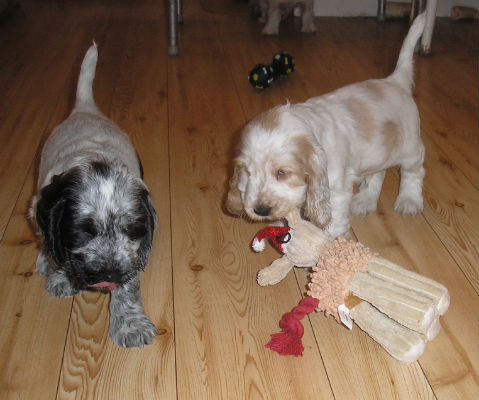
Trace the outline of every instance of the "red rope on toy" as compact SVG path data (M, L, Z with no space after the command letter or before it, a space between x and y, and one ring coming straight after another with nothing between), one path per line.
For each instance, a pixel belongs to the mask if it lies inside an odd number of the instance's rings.
M302 356L304 349L301 339L304 333L304 328L300 320L317 308L319 300L310 296L302 299L299 305L293 308L291 312L284 314L279 324L283 332L272 334L272 340L265 347L277 352L281 355L289 355Z

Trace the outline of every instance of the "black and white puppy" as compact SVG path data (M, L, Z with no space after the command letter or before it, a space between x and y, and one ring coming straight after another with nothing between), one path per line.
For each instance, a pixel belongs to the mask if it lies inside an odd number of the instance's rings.
M138 272L145 268L151 247L153 234L156 223L156 214L147 188L142 180L142 170L138 156L128 137L119 127L100 112L94 102L92 89L98 56L97 47L94 42L84 57L78 82L75 107L69 117L55 129L47 140L42 152L39 171L38 192L33 200L30 214L38 226L42 244L42 249L38 257L35 270L39 275L47 276L46 288L52 296L72 296L84 290L109 290L111 294L110 311L110 336L117 345L124 347L141 347L151 343L157 333L155 327L145 313L142 305Z

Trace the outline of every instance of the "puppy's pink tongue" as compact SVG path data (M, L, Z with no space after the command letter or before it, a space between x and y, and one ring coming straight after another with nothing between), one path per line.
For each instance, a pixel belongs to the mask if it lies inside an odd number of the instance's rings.
M113 292L116 288L117 285L113 282L100 282L89 286L96 288L106 288L111 292Z

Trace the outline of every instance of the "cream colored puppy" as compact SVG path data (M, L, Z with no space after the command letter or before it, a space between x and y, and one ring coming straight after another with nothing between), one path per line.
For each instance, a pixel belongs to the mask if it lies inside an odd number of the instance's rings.
M423 212L422 184L425 172L423 166L425 150L420 135L420 122L418 110L412 96L414 48L424 29L425 15L421 14L414 22L403 44L395 70L391 75L384 79L369 80L347 86L328 94L310 99L303 103L278 106L260 115L250 122L244 130L227 199L226 206L231 213L240 215L244 213L253 220L280 220L293 208L302 208L303 214L318 226L326 227L332 237L348 235L350 214L366 214L376 210L386 169L398 166L401 170L401 180L399 194L395 203L395 210L402 214L413 215ZM353 186L360 183L358 192L353 195Z

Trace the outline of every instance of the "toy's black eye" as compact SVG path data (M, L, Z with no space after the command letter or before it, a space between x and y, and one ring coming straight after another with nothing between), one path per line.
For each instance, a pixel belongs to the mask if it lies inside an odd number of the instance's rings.
M278 169L276 172L276 175L277 179L281 179L286 177L288 174L288 172L282 169Z

